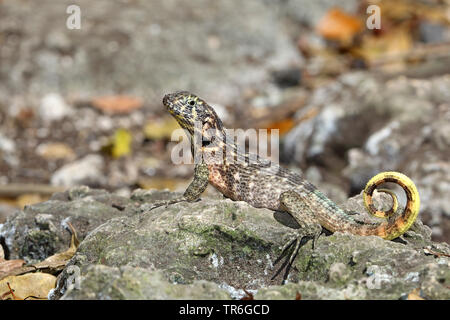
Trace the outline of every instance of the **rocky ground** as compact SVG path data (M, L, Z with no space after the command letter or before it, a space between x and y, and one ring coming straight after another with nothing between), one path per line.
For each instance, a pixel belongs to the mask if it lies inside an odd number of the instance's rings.
M446 75L427 79L409 79L405 77L397 77L390 79L378 79L365 73L346 74L332 84L315 91L303 109L298 112L298 117L313 110L320 110L317 116L301 123L286 135L283 153L284 157L294 160L304 168L306 173L311 172L310 179L318 184L325 181L345 179L348 193L352 195L359 193L370 178L379 172L393 170L405 173L416 183L421 197L421 210L422 218L432 228L435 239L447 240L446 235L450 227L449 195L450 187L450 168L448 160L450 156L450 76Z
M2 1L0 13L0 124L0 223L18 207L47 199L52 193L74 185L85 185L102 188L127 196L137 187L182 191L191 177L192 165L174 166L171 161L171 131L177 127L164 110L160 99L165 93L180 89L189 89L211 102L229 128L281 128L281 163L296 170L303 169L310 180L326 191L333 200L341 201L360 192L369 177L383 170L399 170L412 177L422 197L422 218L433 229L433 239L450 241L449 189L449 74L447 50L438 46L450 39L448 28L431 19L443 10L438 6L426 7L430 14L402 33L405 16L391 13L386 17L383 32L396 35L385 47L398 55L414 55L414 63L382 61L382 67L356 71L373 60L350 57L352 48L339 46L339 42L327 42L313 30L334 4L329 1L286 1L270 3L252 0L210 4L201 1L194 4L159 1L133 1L127 4L113 1L78 1L82 16L81 30L66 29L68 1L24 1L28 4L18 6L16 1ZM130 135L128 150L118 156L111 148L119 129ZM360 12L363 19L366 14L360 2L340 1L340 8L348 12ZM417 45L430 45L431 58L419 57L412 48L412 40ZM408 19L421 7L412 0L409 7L401 6L397 11L409 12ZM26 186L14 193L10 184L39 184L39 188ZM402 38L407 36L409 45L395 46ZM44 193L42 185L54 187Z
M81 30L71 30L66 27L68 1L1 0L0 13L0 243L7 259L23 259L30 265L66 249L71 237L63 230L71 221L83 242L62 274L51 298L241 298L247 290L258 298L294 299L298 291L304 299L399 299L411 294L430 299L448 299L449 274L450 212L450 66L448 2L442 1L340 1L338 10L332 0L240 1L108 1L75 0L81 11ZM163 94L181 89L195 92L212 104L228 128L280 129L280 164L303 174L331 199L364 214L359 195L369 178L380 171L393 170L405 173L417 184L421 199L420 220L402 241L385 241L372 237L362 238L338 233L321 238L313 252L309 243L302 250L288 284L281 287L279 278L271 282L272 264L289 232L289 219L242 203L224 200L211 186L201 202L146 211L145 204L183 192L192 177L193 165L174 165L170 155L176 143L170 136L178 126L161 104ZM382 8L382 29L365 29L366 7L373 2ZM80 270L81 290L74 290L67 281Z
M30 206L10 217L0 230L0 235L7 245L9 259L21 258L32 264L66 248L69 238L61 226L70 222L78 232L81 243L76 253L59 276L56 289L49 294L51 299L239 299L251 293L255 299L294 299L300 294L303 299L407 299L409 294L426 299L450 299L450 246L445 243L435 243L430 240L431 230L418 220L400 240L388 241L375 236L364 237L338 233L321 236L313 250L310 242L302 248L286 284L281 286L281 276L270 280L276 269L273 263L295 227L289 216L277 215L266 209L256 209L244 203L216 198L204 198L197 203L175 205L148 210L150 203L173 198L178 195L167 191L153 191L137 190L128 198L113 195L105 191L79 187L63 193L57 193L49 201ZM343 205L348 210L362 211L362 196L356 196ZM389 205L389 197L383 198L378 194L376 200L379 205ZM369 219L363 215L360 219Z

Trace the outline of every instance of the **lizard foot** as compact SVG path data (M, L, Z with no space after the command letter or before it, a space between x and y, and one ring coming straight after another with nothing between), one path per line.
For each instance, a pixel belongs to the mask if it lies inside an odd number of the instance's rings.
M315 228L306 233L304 229L299 229L292 238L288 240L284 246L280 255L274 262L274 268L286 255L286 258L280 267L271 278L272 281L280 274L283 269L285 270L283 277L282 284L285 284L293 263L295 260L301 247L302 247L310 240L312 240L312 247L313 251L317 240L322 233L322 229L319 225L320 231Z

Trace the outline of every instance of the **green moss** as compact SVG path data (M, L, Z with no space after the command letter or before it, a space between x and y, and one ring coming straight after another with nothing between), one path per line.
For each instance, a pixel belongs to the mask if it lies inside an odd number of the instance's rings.
M56 249L59 241L57 234L49 230L32 229L28 231L28 232L24 239L24 243L20 251L20 256L25 257L30 257L37 260L42 260L56 253Z

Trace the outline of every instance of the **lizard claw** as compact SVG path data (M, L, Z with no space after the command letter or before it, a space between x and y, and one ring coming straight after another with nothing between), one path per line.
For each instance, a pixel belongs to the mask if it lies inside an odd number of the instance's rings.
M278 258L275 261L273 265L276 266L280 262L283 257L287 256L285 260L281 266L275 273L270 280L274 280L280 273L284 268L285 270L283 277L282 284L285 284L293 263L295 260L301 247L303 247L309 240L313 240L312 245L313 251L317 240L322 233L322 229L319 231L310 232L305 233L305 230L299 230L293 238L289 239L283 247L282 252Z

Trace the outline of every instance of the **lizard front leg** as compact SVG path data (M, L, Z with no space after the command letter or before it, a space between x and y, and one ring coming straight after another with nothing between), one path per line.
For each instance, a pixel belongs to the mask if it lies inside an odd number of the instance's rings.
M146 209L149 211L161 206L166 206L177 203L186 201L189 202L193 202L199 199L200 195L204 192L208 184L209 172L207 165L204 163L200 163L195 166L194 173L194 177L192 181L184 193L183 196L170 200L159 202L151 205L149 209Z
M280 195L280 200L281 208L290 214L300 226L296 231L293 238L288 241L283 248L281 253L274 263L275 266L286 254L288 255L285 261L272 278L272 281L285 267L286 269L283 278L283 284L286 280L292 265L298 253L300 248L310 240L313 239L313 249L316 241L322 232L322 227L319 223L312 208L308 205L307 197L302 196L294 191L286 191Z

